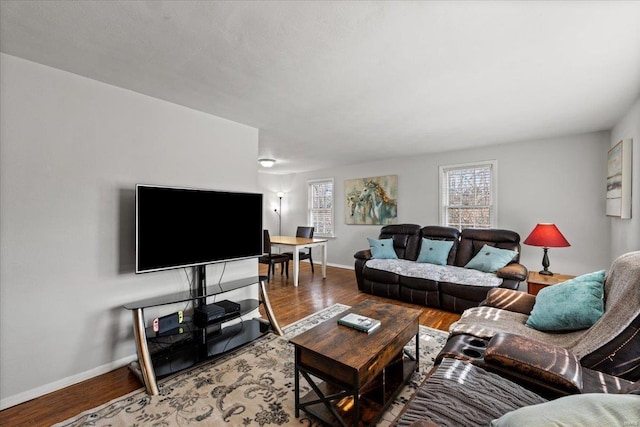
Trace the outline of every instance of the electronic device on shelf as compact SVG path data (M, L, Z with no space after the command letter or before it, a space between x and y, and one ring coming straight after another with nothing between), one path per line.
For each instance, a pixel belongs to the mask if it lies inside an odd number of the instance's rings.
M202 327L215 322L221 319L231 317L240 313L241 306L237 303L227 300L223 300L218 302L201 307L197 307L194 311L194 322L197 326Z
M176 329L183 323L184 319L183 311L178 311L178 312L153 319L153 330L158 333L164 333L171 330Z
M136 273L141 273L192 266L203 266L211 263L259 257L263 251L262 242L263 234L262 215L263 194L257 193L243 193L137 184L136 192Z

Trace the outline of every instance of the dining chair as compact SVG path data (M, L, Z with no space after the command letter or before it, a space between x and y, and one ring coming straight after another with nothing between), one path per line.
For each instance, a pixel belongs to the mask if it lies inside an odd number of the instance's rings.
M314 231L314 227L304 226L297 226L296 237L313 238ZM311 267L312 273L314 273L314 266L312 258L312 248L307 247L307 252L301 251L299 253L299 260L309 259ZM284 255L287 255L289 260L293 260L294 256L293 252L285 252Z
M268 272L267 277L269 282L272 271L275 275L275 264L281 264L281 270L286 272L286 277L289 278L288 271L288 267L289 257L285 254L273 254L272 252L269 232L265 229L263 232L263 255L259 257L259 263L266 264L268 265Z

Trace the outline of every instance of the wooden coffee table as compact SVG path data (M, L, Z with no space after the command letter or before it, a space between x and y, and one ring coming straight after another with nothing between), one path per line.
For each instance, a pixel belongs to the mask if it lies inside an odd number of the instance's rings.
M297 418L301 410L313 415L330 425L353 426L369 426L375 423L419 365L419 318L421 311L400 306L367 300L299 335L291 340L295 347L295 414ZM338 324L336 320L351 312L380 320L381 326L369 334ZM415 361L403 352L403 348L414 337L416 345ZM307 381L312 390L304 397L300 397L300 374Z

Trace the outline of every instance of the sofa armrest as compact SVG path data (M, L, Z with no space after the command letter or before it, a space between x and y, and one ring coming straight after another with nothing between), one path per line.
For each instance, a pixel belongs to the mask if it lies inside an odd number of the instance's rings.
M367 250L363 250L356 252L353 257L357 259L368 260L372 257L370 249L365 249Z
M499 288L493 288L487 293L487 297L483 305L496 308L524 314L529 315L531 312L535 303L536 297L533 295L523 292L509 289Z
M356 277L357 286L360 291L364 291L364 283L363 270L366 262L372 257L370 249L365 249L367 250L362 250L355 253L354 256L355 260L354 264L354 268Z
M497 276L501 278L511 280L522 281L526 280L528 272L525 266L518 263L511 263L496 272Z
M488 369L494 369L525 383L562 394L570 394L581 393L583 387L582 368L577 357L567 349L522 336L505 333L498 333L490 340L484 355L484 360Z

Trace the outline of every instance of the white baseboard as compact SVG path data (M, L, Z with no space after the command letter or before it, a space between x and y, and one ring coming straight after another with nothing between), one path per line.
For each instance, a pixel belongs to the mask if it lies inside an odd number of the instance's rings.
M346 269L353 270L355 270L355 266L353 265L344 265L332 263L327 263L327 266ZM315 265L313 266L320 266L323 264L319 261L314 260L313 264Z
M327 263L327 265L333 267L346 269L351 270L355 270L355 266L353 265L344 265L331 263ZM315 262L314 263L315 265ZM320 264L321 266L321 263Z
M137 359L137 355L133 355L105 364L84 372L47 384L38 387L6 398L0 399L0 410L2 410L17 405L44 395L78 383L103 374L127 365Z

